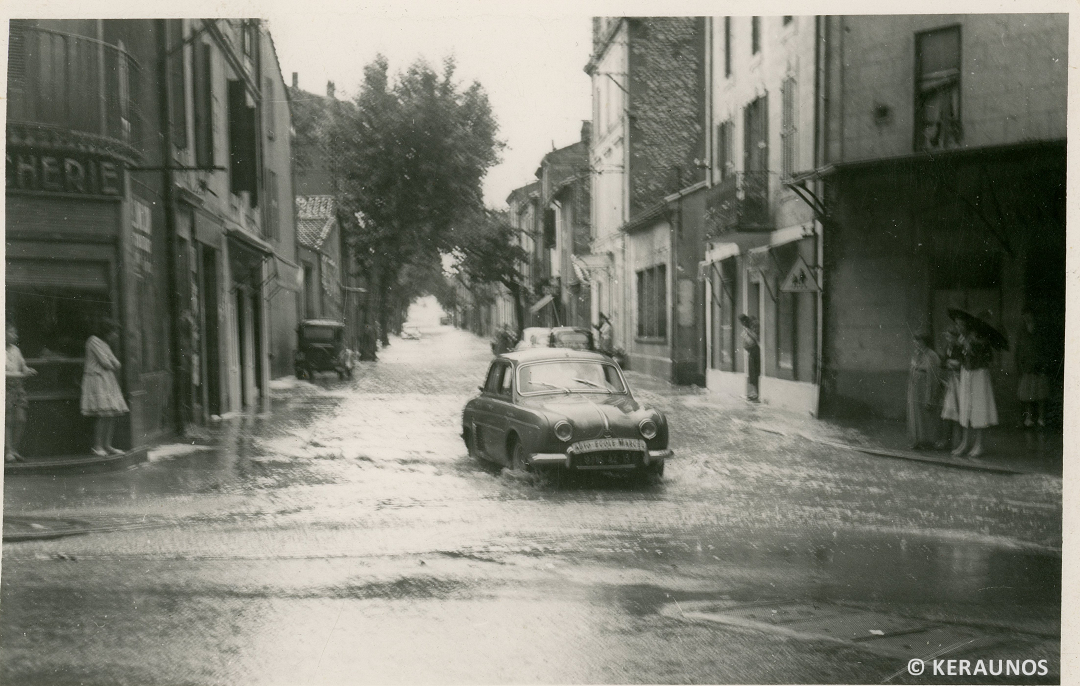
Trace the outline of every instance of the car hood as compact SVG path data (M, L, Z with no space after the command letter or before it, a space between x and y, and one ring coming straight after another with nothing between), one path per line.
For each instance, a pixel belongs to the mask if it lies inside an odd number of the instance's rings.
M563 419L570 421L575 428L575 434L583 438L599 437L604 435L605 427L615 436L623 434L637 436L637 423L652 413L629 395L611 395L581 393L566 395L546 395L525 399L524 404L543 411L552 424Z

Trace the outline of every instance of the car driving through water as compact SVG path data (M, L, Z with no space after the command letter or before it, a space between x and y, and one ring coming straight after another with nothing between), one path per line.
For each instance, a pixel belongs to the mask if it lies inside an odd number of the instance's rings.
M628 471L642 477L662 477L665 463L673 454L668 447L668 424L664 414L637 401L617 364L601 353L560 348L534 348L498 355L490 365L479 395L468 402L464 408L462 434L470 455L518 470Z

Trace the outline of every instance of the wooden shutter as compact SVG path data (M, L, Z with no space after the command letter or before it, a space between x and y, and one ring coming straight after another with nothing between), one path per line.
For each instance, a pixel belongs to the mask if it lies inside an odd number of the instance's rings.
M228 100L230 175L232 192L249 191L252 207L257 205L258 172L256 153L256 131L255 108L247 106L246 87L243 81L232 80L228 82Z
M194 83L194 119L196 164L200 167L212 167L215 163L214 153L212 80L213 68L211 46L198 41L193 48L194 67L193 71Z

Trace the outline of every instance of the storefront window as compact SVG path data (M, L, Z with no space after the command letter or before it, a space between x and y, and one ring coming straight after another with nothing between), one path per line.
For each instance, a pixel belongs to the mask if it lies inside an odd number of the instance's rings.
M74 290L33 288L15 288L9 287L7 291L7 319L18 327L21 351L27 359L82 359L85 343L90 334L91 324L98 317L111 315L111 306L107 294Z

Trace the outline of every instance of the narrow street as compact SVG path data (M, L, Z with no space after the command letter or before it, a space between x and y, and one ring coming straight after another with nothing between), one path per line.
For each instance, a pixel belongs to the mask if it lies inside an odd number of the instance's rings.
M421 341L394 340L376 363L364 363L350 382L332 375L276 385L272 416L227 419L213 429L215 450L163 445L137 468L106 474L8 477L4 485L4 515L75 520L85 535L4 543L0 625L0 680L7 684L596 683L944 683L949 677L907 674L909 657L1048 661L1048 675L975 678L981 682L1055 682L1059 677L1062 480L1044 475L1001 475L878 458L755 428L757 408L630 374L636 394L668 414L674 455L661 482L646 486L606 475L554 485L469 458L459 435L462 407L481 381L491 356L487 341L445 326L426 330Z

